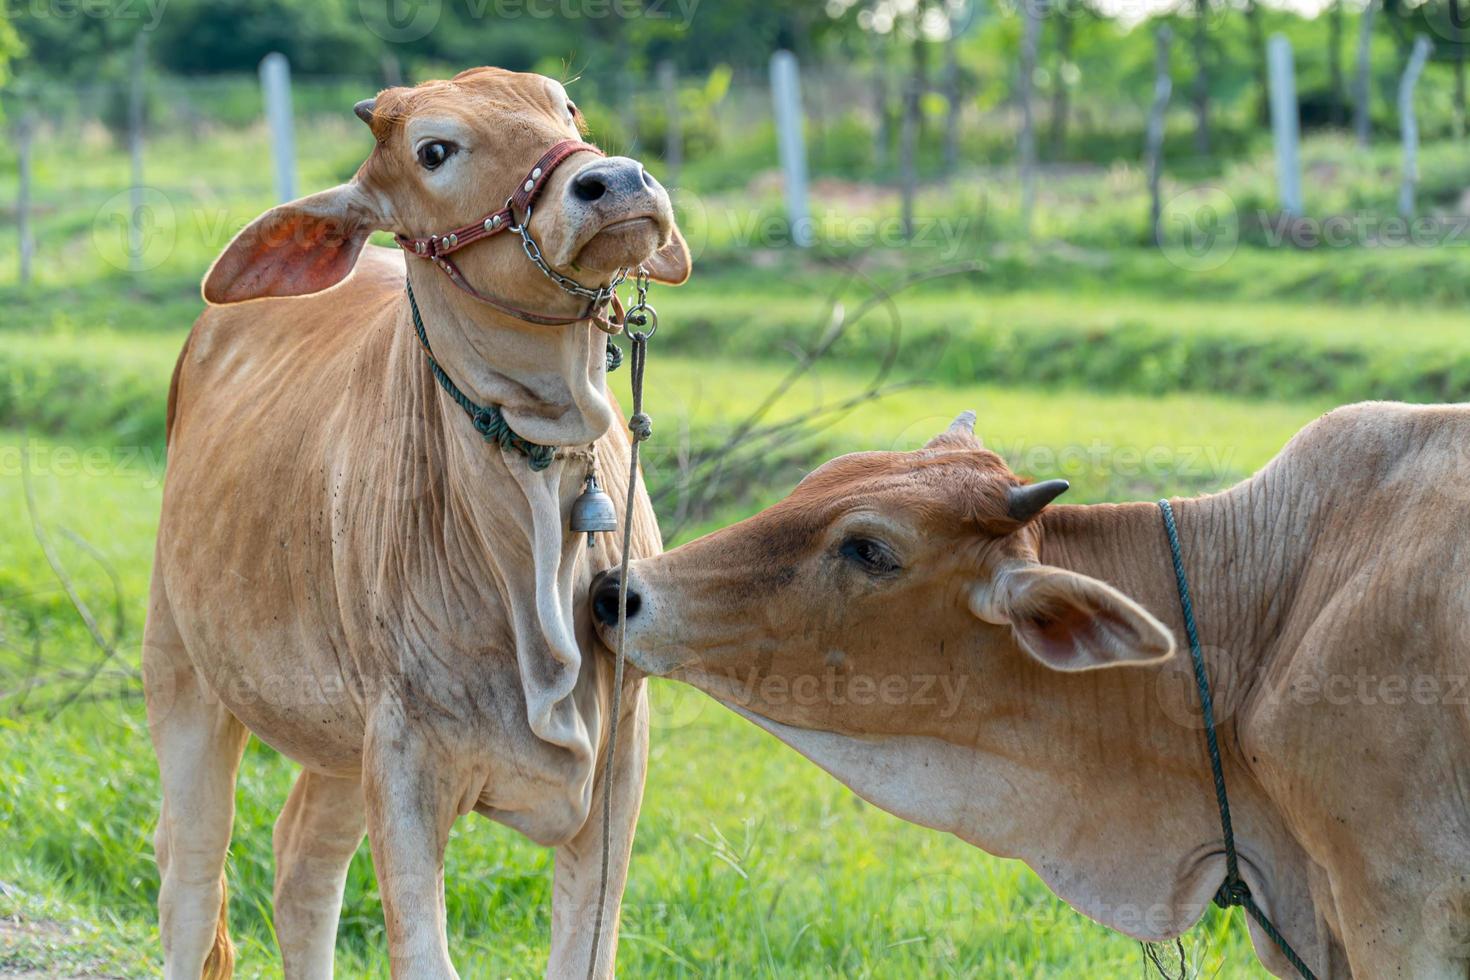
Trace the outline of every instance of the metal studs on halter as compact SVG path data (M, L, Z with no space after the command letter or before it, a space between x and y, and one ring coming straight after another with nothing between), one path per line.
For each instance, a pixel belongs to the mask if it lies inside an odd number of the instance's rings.
M589 550L593 545L595 533L616 531L618 527L616 509L610 497L600 488L595 470L588 475L584 489L573 503L570 518L570 530L574 533L587 533Z

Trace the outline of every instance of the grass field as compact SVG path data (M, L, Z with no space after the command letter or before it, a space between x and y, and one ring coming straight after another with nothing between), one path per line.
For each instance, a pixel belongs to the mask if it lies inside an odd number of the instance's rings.
M1470 342L1463 313L1470 259L1454 248L1307 252L1266 249L1248 235L1221 266L1190 270L1121 233L1139 202L1136 173L1110 176L1113 200L1081 180L1048 188L1048 227L1069 245L1021 245L1005 235L1009 190L996 188L993 224L965 231L953 256L915 248L859 254L836 241L805 261L731 237L717 225L728 198L705 198L696 281L656 295L664 325L653 349L647 402L658 433L647 454L650 485L668 487L683 444L716 445L825 329L834 301L849 313L912 273L948 272L876 305L771 412L780 418L857 393L890 358L891 380L911 385L860 406L790 447L758 480L725 487L713 506L679 528L679 540L737 518L782 495L808 466L840 451L918 446L962 409L977 409L981 436L1028 476L1071 478L1075 501L1142 499L1222 488L1255 470L1300 426L1337 401L1370 397L1462 399L1470 385ZM44 275L28 290L13 284L10 239L0 249L0 731L0 914L23 924L0 929L0 974L152 976L158 970L151 836L159 793L133 673L161 489L163 407L169 369L197 306L197 277L231 229L269 203L252 132L210 138L183 164L166 145L150 147L149 172L166 191L173 239L144 277L126 277L109 256L108 199L126 180L121 153L97 151L72 168L42 153ZM1143 969L1137 944L1086 921L1051 896L1030 871L883 815L758 730L694 693L657 681L650 776L625 906L620 970L635 977L1134 977ZM551 854L484 820L460 824L448 851L451 946L464 976L538 976L547 950ZM229 873L242 976L279 976L270 930L270 827L293 773L284 761L255 744L245 757ZM379 902L365 849L353 864L338 947L341 976L386 976ZM1212 911L1189 938L1200 976L1259 977L1241 920ZM74 704L53 712L100 658L50 570L32 526L22 471L29 472L36 520L117 651ZM303 144L302 185L311 189L344 178L364 148L360 132L344 123ZM1457 156L1428 147L1425 185L1444 197L1464 175ZM1340 184L1312 190L1336 201L1360 200L1372 162L1344 167ZM1259 167L1237 167L1223 177L1243 210L1259 195ZM21 689L33 662L60 679L41 690ZM936 190L923 200L931 218L955 201Z

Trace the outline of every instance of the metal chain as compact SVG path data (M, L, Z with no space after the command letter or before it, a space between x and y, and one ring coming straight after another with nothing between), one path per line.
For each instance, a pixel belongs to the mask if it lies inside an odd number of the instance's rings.
M1227 869L1225 878L1214 896L1214 903L1225 910L1241 905L1277 946L1287 960L1305 980L1317 980L1315 976L1255 902L1248 885L1239 872L1238 860L1218 740L1211 689L1198 635L1187 576L1183 564L1182 549L1171 504L1167 499L1158 501L1171 553L1186 634L1189 644L1200 702L1224 842Z
M588 969L588 980L595 980L598 962L609 876L611 834L613 777L625 668L628 582L633 517L639 477L640 444L652 435L652 420L643 411L643 393L648 341L657 329L657 313L646 301L649 278L647 271L640 267L636 282L637 298L624 321L629 325L651 329L629 331L630 378L633 412L628 422L630 433L629 470L623 525L618 601L618 640L614 658L614 679L607 748L603 776L603 826L600 883Z
M587 299L596 306L604 305L612 300L614 290L626 280L628 272L626 268L620 270L611 282L605 286L594 289L582 285L576 281L555 271L544 259L538 244L530 234L528 228L532 215L532 209L528 206L524 218L517 224L510 225L510 230L519 234L526 255L548 278L566 292Z

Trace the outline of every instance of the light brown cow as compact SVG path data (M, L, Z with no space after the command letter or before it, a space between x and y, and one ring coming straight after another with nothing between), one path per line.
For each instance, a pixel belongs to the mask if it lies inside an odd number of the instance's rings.
M792 746L882 809L1030 865L1061 898L1097 921L1142 940L1176 937L1200 917L1224 875L1223 840L1190 665L1173 569L1159 509L1152 503L1056 507L1033 514L1062 487L1021 482L972 436L972 415L919 451L848 455L821 467L769 511L660 556L632 562L627 654L642 669L692 683ZM1210 675L1243 874L1259 903L1319 977L1465 979L1470 971L1470 553L1470 408L1376 403L1340 409L1311 424L1256 476L1224 493L1174 503ZM1256 952L1277 976L1296 974L1253 924ZM616 620L615 583L605 577L593 596L599 620Z
M434 378L411 319L402 254L363 244L374 229L418 238L490 217L524 182L543 181L528 228L552 270L593 291L641 263L663 282L683 281L690 262L664 190L634 161L575 147L553 173L534 169L551 146L578 138L579 116L560 83L540 76L480 68L448 80L388 91L357 107L378 143L352 182L272 210L241 232L213 266L203 290L212 305L198 320L177 366L170 397L169 461L143 654L147 707L165 795L156 839L166 977L229 976L223 875L237 767L250 732L304 766L276 826L275 926L287 978L329 978L347 863L367 832L382 894L393 977L453 977L446 940L442 861L451 824L472 809L557 849L549 975L586 976L599 884L602 793L614 794L611 869L599 974L612 971L617 915L645 773L647 717L643 682L630 678L623 692L614 785L602 785L599 758L607 749L613 671L580 601L592 573L618 559L618 542L604 534L590 553L584 536L568 533L568 511L593 462L615 498L626 488L628 439L605 385L604 335L590 323L528 323L503 307L551 320L581 318L589 302L532 265L514 232L476 242L453 255L467 283L498 306L459 290L436 262L411 260L407 269L433 355L467 398L497 407L520 438L560 449L545 469L485 438ZM660 549L654 517L640 494L633 549L644 556Z

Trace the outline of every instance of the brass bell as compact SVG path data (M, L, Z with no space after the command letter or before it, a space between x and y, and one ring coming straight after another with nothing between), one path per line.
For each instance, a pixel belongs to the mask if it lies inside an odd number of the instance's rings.
M618 527L616 511L612 499L600 488L595 472L589 474L583 491L573 503L570 519L570 530L574 533L587 533L589 549L593 541L592 535L596 533L616 531Z

